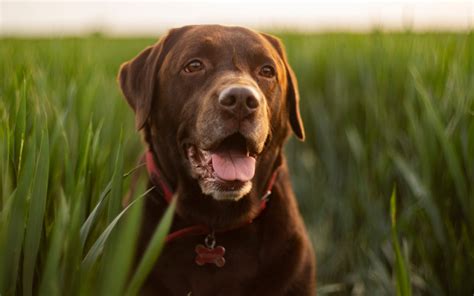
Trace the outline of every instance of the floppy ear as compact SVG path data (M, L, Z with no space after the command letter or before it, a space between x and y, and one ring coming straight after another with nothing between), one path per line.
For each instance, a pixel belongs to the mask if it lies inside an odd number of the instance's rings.
M118 76L118 80L123 94L129 104L135 112L136 120L136 127L139 131L143 127L147 120L150 113L153 98L155 95L155 86L157 82L160 61L160 57L162 52L163 44L166 38L166 36L153 46L148 47L132 60L121 65Z
M263 33L260 34L268 40L277 51L285 65L287 81L287 90L286 97L289 110L289 122L293 131L299 140L303 141L305 138L305 133L303 124L300 113L299 106L299 94L297 82L296 77L294 73L287 60L286 52L282 43L280 40L270 35Z

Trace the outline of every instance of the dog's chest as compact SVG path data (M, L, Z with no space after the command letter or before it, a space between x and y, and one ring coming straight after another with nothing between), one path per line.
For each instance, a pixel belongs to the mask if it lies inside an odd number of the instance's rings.
M196 253L196 246L205 244L205 235L181 238L167 245L162 254L156 267L156 277L171 295L187 295L191 291L193 296L200 295L239 295L243 290L255 278L258 271L259 240L256 227L249 226L244 228L227 233L215 235L216 241L215 248L222 246L225 250L224 258L226 263L220 267L212 260L207 260L204 264L195 259L201 254Z

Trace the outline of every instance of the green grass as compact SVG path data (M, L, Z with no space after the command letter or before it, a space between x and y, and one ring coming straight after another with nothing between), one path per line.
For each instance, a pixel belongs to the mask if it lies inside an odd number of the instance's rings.
M290 60L299 79L307 141L302 143L292 139L286 149L296 194L318 256L318 289L320 294L346 294L393 295L397 294L472 295L474 267L474 38L471 33L389 34L377 32L369 34L324 34L314 35L282 34ZM23 294L62 295L66 290L73 294L97 294L118 295L136 291L159 252L167 223L157 230L156 241L136 273L130 277L143 198L144 183L137 192L137 202L122 213L121 197L127 192L130 180L128 176L143 148L134 127L133 114L119 92L115 79L119 64L130 58L155 39L111 39L99 37L53 39L1 39L0 47L0 295ZM390 198L394 185L397 189L396 201Z

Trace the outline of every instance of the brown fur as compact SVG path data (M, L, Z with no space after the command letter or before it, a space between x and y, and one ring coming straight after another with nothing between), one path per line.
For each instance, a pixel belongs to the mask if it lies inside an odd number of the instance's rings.
M257 216L260 198L273 171L280 166L279 174L266 209L253 223L231 231L216 234L217 242L226 248L226 264L222 269L212 265L198 266L194 263L196 245L203 242L204 236L188 236L180 238L166 245L142 292L151 295L186 295L191 291L193 296L202 295L313 295L315 291L315 268L314 255L296 204L282 148L291 128L300 139L304 139L304 131L298 108L299 98L296 79L287 61L282 44L274 37L238 27L211 26L189 26L172 30L156 44L146 49L135 58L121 66L119 80L124 95L136 114L136 127L142 129L149 149L154 152L158 166L178 197L177 211L172 227L172 231L196 224L204 224L219 230L241 225L246 221ZM233 133L237 129L249 137L259 154L250 193L237 201L219 201L203 194L198 184L189 171L183 146L188 141L198 142L204 147L211 148L214 138ZM220 112L215 104L216 97L225 86L236 83L256 87L265 100L261 107L245 120L237 121ZM141 237L140 252L144 249L167 205L159 190L154 190L147 199ZM206 71L190 77L180 72L184 64L193 56L200 56L207 66ZM277 73L275 79L262 79L254 71L267 60L273 63Z

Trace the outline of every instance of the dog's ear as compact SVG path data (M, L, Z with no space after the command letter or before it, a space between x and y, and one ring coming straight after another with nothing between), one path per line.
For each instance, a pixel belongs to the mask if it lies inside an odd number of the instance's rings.
M158 82L158 72L162 62L163 50L168 34L160 39L155 45L148 47L137 56L131 60L122 64L119 71L118 77L118 81L123 94L135 113L136 119L136 127L139 131L144 126L149 116L154 96L155 96L156 86Z
M305 134L304 127L300 113L299 104L299 94L297 82L296 77L294 73L287 60L286 53L283 45L281 41L275 37L265 33L261 33L262 36L271 43L272 46L276 49L285 65L287 81L287 92L286 97L289 110L289 122L293 131L299 140L303 141L305 138Z

